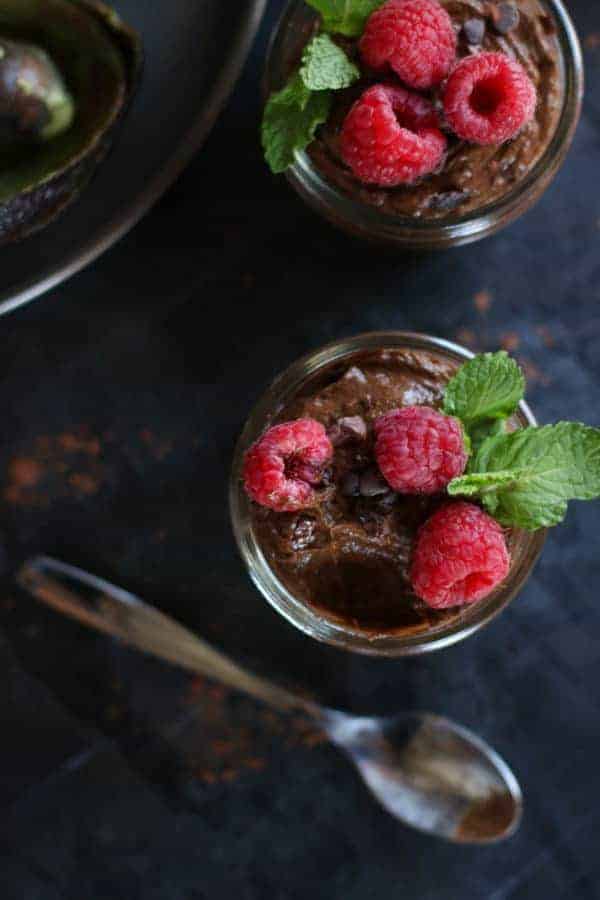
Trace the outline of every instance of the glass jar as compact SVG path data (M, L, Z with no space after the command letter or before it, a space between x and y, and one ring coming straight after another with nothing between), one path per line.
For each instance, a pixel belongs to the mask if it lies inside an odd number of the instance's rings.
M251 444L270 426L282 407L333 364L352 365L353 357L366 351L394 349L423 350L449 361L461 363L474 355L467 349L444 340L409 332L374 332L335 342L306 356L294 363L276 379L251 412L236 447L230 483L230 509L234 533L242 556L253 582L269 603L290 622L311 637L347 650L377 656L398 657L418 654L447 647L471 635L501 612L523 588L542 550L546 532L516 532L512 551L512 564L508 578L487 598L460 611L456 617L419 633L370 635L366 632L335 621L293 596L279 580L265 559L253 527L250 502L243 487L242 472L244 454ZM537 424L528 405L522 402L515 418L521 427Z
M392 214L345 193L321 174L306 151L297 153L295 163L285 172L289 182L310 207L343 231L372 243L419 250L436 249L467 244L493 234L525 213L539 199L556 175L568 152L580 117L584 80L581 46L571 20L561 0L536 0L555 28L562 82L562 107L554 134L547 147L530 171L500 198L465 214L450 214L442 219L423 219ZM282 87L299 56L299 49L308 41L317 20L315 11L302 0L290 0L273 34L267 60L264 82L265 97Z

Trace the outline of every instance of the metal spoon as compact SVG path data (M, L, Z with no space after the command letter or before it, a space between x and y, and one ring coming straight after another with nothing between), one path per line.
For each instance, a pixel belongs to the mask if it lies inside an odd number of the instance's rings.
M387 811L407 825L457 843L489 844L506 838L516 831L522 812L522 795L518 782L506 763L484 742L468 730L436 715L409 712L392 718L358 717L320 706L247 671L170 618L124 590L83 571L44 556L28 561L17 575L18 583L41 601L95 629L119 638L136 648L244 692L280 710L299 710L309 715L354 764L371 791Z

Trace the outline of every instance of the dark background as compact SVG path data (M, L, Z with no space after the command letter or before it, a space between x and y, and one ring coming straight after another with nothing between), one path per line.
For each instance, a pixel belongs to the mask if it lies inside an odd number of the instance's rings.
M0 894L4 900L192 900L237 897L241 900L382 900L396 895L420 900L600 898L600 765L600 604L600 503L572 505L567 523L553 532L541 563L520 598L492 626L453 649L413 661L387 662L353 657L312 642L281 620L252 588L237 556L228 524L226 484L233 443L250 407L272 377L297 356L331 339L369 329L411 328L458 340L476 349L508 348L518 356L529 375L529 399L542 422L572 417L600 426L600 189L600 13L590 0L569 3L585 44L588 90L583 117L569 161L539 205L514 227L479 245L419 258L385 255L354 245L319 222L282 182L267 175L255 137L259 112L257 84L273 7L231 103L200 156L149 217L94 267L40 301L0 322L2 514L0 620ZM285 721L234 695L140 656L37 607L14 586L14 571L28 554L42 551L81 565L126 585L254 668L313 692L324 701L364 713L420 707L452 716L490 740L514 767L526 790L526 815L514 839L490 849L456 848L406 829L379 809L346 761L295 720Z

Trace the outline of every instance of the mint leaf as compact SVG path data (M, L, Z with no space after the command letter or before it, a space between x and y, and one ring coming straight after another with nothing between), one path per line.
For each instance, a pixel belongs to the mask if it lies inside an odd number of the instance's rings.
M470 428L469 435L471 443L471 450L472 454L468 470L470 472L476 471L473 467L476 455L483 444L487 440L502 435L506 433L506 419L498 419L494 420L486 420L476 423Z
M332 99L331 90L346 88L360 77L359 70L327 34L321 34L314 37L305 48L300 69L289 81L283 89L271 95L265 107L261 129L261 137L266 159L272 171L278 175L293 164L297 152L302 150L313 140L317 126L327 120L331 109Z
M515 483L515 473L511 471L500 471L502 472L479 473L461 476L452 480L448 486L448 492L450 496L483 496L487 493L491 493L495 492L500 488L504 488Z
M311 90L318 91L329 89L340 89L348 87L360 78L360 71L351 61L343 50L326 34L321 34L314 37L306 47L303 53L300 73L305 86Z
M523 373L516 362L504 351L478 355L463 365L447 385L444 401L444 411L461 419L469 430L473 424L482 420L507 418L515 411L525 392L525 381Z
M312 91L306 86L299 72L294 75L283 89L271 95L265 107L261 129L261 136L265 157L272 171L277 175L293 164L297 152L303 150L312 140L318 125L326 121L330 112L332 97L329 91Z
M356 37L362 34L366 21L373 11L383 4L383 0L307 0L308 4L320 13L322 17L324 30L335 32L351 37Z
M477 495L481 497L485 506L502 524L532 530L555 525L562 521L567 509L567 501L573 499L589 500L600 496L600 430L576 423L563 422L550 426L526 428L485 441L479 450L473 464L473 474L452 484L454 493L467 489L470 496ZM498 479L494 487L493 476Z

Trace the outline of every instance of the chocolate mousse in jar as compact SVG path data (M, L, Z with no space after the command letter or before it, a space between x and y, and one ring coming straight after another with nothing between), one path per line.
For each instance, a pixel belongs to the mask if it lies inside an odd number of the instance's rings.
M421 250L462 245L491 235L526 212L544 193L565 159L580 116L583 87L583 68L580 43L562 0L438 0L409 0L413 15L419 16L419 5L442 7L447 33L439 38L452 46L434 73L421 78L418 62L403 59L401 37L386 37L389 46L378 46L377 22L369 26L369 17L349 25L320 17L308 0L290 0L273 36L265 72L265 98L273 97L305 72L308 85L333 84L335 89L310 91L300 82L304 115L302 138L284 131L300 121L287 115L276 117L282 106L266 107L263 144L271 169L283 174L311 207L339 228L371 242ZM352 120L362 124L378 103L377 115L396 117L381 149L379 167L366 164L362 148L381 133L375 123L372 133L353 133ZM328 81L329 71L320 68L323 48L310 45L317 35L340 50L345 77ZM403 169L394 153L394 127L408 130L409 152L421 140L419 165ZM509 86L515 65L530 95L522 109L509 109L503 116L513 126L487 129L507 103L519 104L523 85ZM374 1L369 7L379 16L383 7L406 5L406 0ZM418 49L412 38L420 26L409 21L405 54ZM285 156L271 152L287 143L294 148ZM508 61L508 82L496 67ZM484 128L464 122L473 114ZM395 23L394 10L384 26Z
M381 422L401 411L442 418L451 431L441 438L441 445L460 465L447 478L466 467L460 422L441 415L447 386L473 354L456 344L419 334L397 332L368 333L333 343L295 362L277 378L252 411L237 445L230 482L230 505L234 534L252 580L267 601L288 621L313 638L357 653L393 657L419 654L447 647L474 633L503 610L524 586L542 549L546 532L501 528L474 505L452 500L439 484L420 484L415 494L389 488L395 477L382 464ZM474 516L490 528L490 559L503 570L475 595L474 575L470 575L470 603L461 605L450 595L440 604L422 583L415 590L414 563L420 538L451 509L459 513L458 534L462 541L462 514L467 510L466 529ZM298 478L303 490L316 483L314 498L297 497L291 508L271 508L249 496L249 461L262 467L259 474L263 487L272 477L273 460L250 459L256 447L276 434L284 441L315 439L327 448L317 479L311 473L316 459L292 458L293 448L287 447L290 478ZM515 410L505 424L509 432L536 424L527 403L515 401ZM478 537L468 551L478 553ZM479 566L478 579L489 575ZM291 423L297 434L286 431Z

